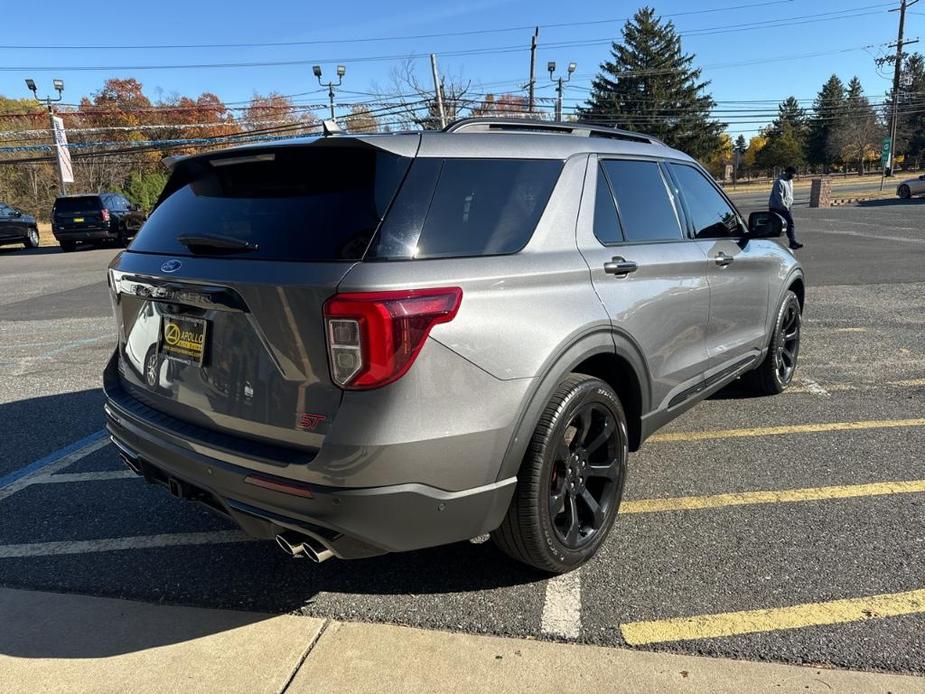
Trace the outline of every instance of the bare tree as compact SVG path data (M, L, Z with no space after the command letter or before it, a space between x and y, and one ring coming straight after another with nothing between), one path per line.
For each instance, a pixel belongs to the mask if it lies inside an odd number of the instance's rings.
M388 118L397 122L400 127L409 129L418 128L431 130L440 128L439 109L435 92L430 80L422 80L416 75L414 58L407 58L391 70L388 90L374 88L381 101L388 103L395 109L389 112ZM448 123L458 118L470 109L471 99L466 97L471 85L471 81L464 81L461 76L445 76L441 80L441 89L445 116Z
M828 143L830 154L847 162L857 162L858 175L863 175L866 162L878 158L880 138L883 134L883 128L874 109L864 95L859 80L855 76L848 85L846 104L844 112L835 124Z

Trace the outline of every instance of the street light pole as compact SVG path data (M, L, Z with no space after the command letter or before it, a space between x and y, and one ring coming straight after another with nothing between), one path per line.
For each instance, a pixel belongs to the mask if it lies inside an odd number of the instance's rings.
M557 97L555 112L555 121L562 121L562 106L564 87L564 83L570 81L572 75L575 71L577 66L574 62L569 63L567 69L567 77L560 76L557 78L552 75L556 69L556 61L548 61L547 68L552 82L556 83Z
M58 94L58 98L51 98L48 94L44 98L40 98L37 93L37 85L30 77L25 80L27 88L33 93L34 100L38 103L44 103L47 108L52 136L52 140L57 147L55 136L55 128L53 103L60 102L63 98L63 91L64 87L63 80L57 79L53 79L53 86ZM56 165L60 195L67 195L66 183L64 181L63 173L60 165Z
M336 83L332 81L325 83L321 81L322 73L322 68L318 65L313 65L313 73L318 80L320 86L328 88L328 92L330 107L330 114L331 120L336 122L335 109L335 94L334 87L340 86L346 71L345 66L339 64L336 68L336 73L339 79Z

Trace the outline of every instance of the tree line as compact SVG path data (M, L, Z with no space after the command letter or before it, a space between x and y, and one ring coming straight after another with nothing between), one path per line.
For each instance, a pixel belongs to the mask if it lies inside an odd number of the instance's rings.
M718 179L737 168L739 175L770 175L788 165L823 173L870 170L879 160L881 142L886 130L888 94L878 103L871 103L856 76L845 83L835 74L826 81L808 110L793 96L780 102L774 120L748 141L741 135L734 139L717 115L717 106L693 54L685 53L674 24L659 17L652 8L643 7L626 21L591 84L585 102L567 110L568 118L650 134L702 161ZM208 91L198 96L169 96L152 102L136 79L108 79L99 91L74 106L58 109L68 131L76 181L71 190L81 192L110 190L122 192L146 210L154 204L167 178L163 157L262 138L319 132L324 104L300 104L279 93L255 94L249 101L230 106ZM51 153L35 147L49 142L47 112L32 100L0 98L0 200L47 218L58 188ZM387 89L372 88L373 99L353 104L342 120L348 131L361 133L413 128L440 128L439 108L433 88L415 75L413 60L395 66ZM904 168L918 168L925 151L925 58L911 53L903 62L895 161ZM552 106L548 101L533 109L521 93L475 94L471 81L458 76L441 82L444 113L448 120L468 115L497 115L549 119Z

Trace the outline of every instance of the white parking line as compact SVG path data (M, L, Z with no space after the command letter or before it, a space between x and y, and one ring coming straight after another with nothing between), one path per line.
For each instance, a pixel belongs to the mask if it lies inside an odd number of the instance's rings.
M99 431L79 441L74 443L0 479L0 501L43 478L51 475L109 444L109 440L104 431Z
M112 538L82 541L63 541L6 545L0 545L0 559L80 554L164 547L232 543L256 541L239 530L207 532L167 534L131 537Z
M829 397L830 393L817 382L815 380L808 378L802 378L801 380L809 393L825 397Z
M578 637L580 632L581 604L581 596L580 569L552 578L547 581L545 600L541 625L542 633L550 635L573 639Z

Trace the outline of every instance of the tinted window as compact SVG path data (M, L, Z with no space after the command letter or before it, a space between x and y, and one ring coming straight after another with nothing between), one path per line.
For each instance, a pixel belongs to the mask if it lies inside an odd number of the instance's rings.
M598 240L605 245L622 242L623 236L612 193L603 171L598 169L594 217L594 233Z
M714 185L698 170L690 166L671 164L671 171L676 178L697 238L716 238L742 235L745 231L742 227L736 212L716 189Z
M561 161L534 160L449 159L442 160L421 159L416 161L377 242L369 253L371 258L419 259L510 254L519 251L530 239L549 198L563 166Z
M609 179L616 199L624 233L628 241L652 241L675 240L682 238L680 224L659 166L656 162L623 160L609 160L602 163Z
M170 179L155 209L132 245L131 251L186 255L191 252L176 239L179 234L220 235L258 244L258 251L245 254L247 258L304 261L358 260L362 257L402 179L410 160L367 146L301 146L242 155L238 153L211 160L193 159L181 164Z
M55 201L54 208L54 212L73 213L99 211L102 207L100 196L74 196L70 197L59 198Z

